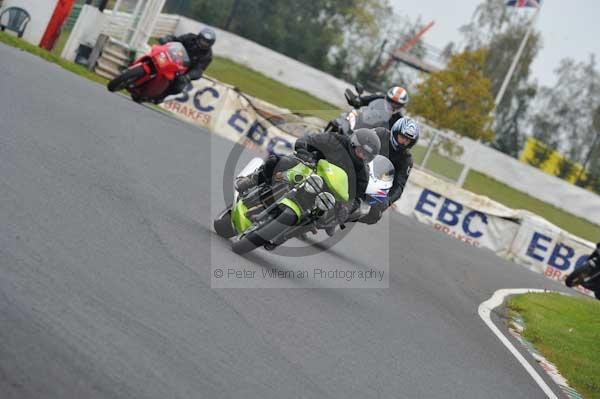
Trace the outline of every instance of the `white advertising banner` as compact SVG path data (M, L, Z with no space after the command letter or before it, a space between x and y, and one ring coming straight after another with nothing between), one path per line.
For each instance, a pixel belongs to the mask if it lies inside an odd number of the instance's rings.
M215 121L223 108L223 104L227 94L228 88L221 84L203 78L193 83L193 87L178 95L168 97L160 106L168 111L172 112L177 117L188 122L202 127L214 131Z
M578 267L582 266L595 248L595 244L565 232L558 227L537 216L529 214L523 218L520 228L514 240L510 250L510 258L516 262L551 279L559 281L564 281L568 275ZM593 295L590 291L580 288L579 290L588 294Z
M401 213L415 218L441 232L472 246L488 248L500 255L506 255L513 239L519 229L519 225L514 211L492 201L485 197L478 196L447 183L418 170L412 170L408 183L400 200L395 203L396 210Z
M485 197L476 195L418 170L413 170L400 200L395 203L396 211L415 218L441 232L472 246L488 248L498 255L520 264L535 272L544 274L547 278L563 282L570 273L584 264L595 248L594 244L566 232L558 227L535 215L525 211L510 209ZM593 296L593 292L577 286L578 291Z
M276 127L258 113L247 97L227 85L208 79L203 78L193 82L193 86L188 88L184 93L169 97L160 105L164 109L173 113L179 118L214 132L225 138L268 153L287 154L291 152L296 138ZM286 110L280 110L281 114L290 113Z

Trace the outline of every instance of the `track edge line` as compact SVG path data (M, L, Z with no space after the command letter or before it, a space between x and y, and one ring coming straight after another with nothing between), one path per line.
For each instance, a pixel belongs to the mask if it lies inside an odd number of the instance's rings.
M539 374L508 339L491 320L491 312L496 308L502 304L507 296L511 295L531 293L539 293L548 292L547 290L522 288L516 289L500 289L495 292L491 298L481 303L478 308L478 314L484 322L507 348L525 369L544 392L548 398L555 399L559 399L556 395Z

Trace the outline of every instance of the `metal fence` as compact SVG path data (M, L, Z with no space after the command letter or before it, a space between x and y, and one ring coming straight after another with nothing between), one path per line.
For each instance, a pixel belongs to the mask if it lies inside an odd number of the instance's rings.
M469 157L466 150L458 138L454 134L437 129L421 122L421 137L418 144L413 150L414 161L417 168L428 172L444 180L456 183L460 186L464 183L468 170L464 163L464 159Z

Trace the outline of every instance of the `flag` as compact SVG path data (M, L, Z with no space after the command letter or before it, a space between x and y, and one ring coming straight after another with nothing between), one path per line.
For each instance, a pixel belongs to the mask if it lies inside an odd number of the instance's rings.
M529 7L536 8L540 7L542 0L510 0L506 2L507 7L508 6L512 6L520 8L525 7Z

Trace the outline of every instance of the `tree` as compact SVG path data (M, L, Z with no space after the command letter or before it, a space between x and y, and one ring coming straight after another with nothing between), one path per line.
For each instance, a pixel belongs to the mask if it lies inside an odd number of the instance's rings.
M500 103L495 108L494 130L496 134L496 139L493 144L495 148L516 158L523 144L530 105L537 94L537 84L529 82L531 65L540 48L541 37L537 31L530 35L515 71ZM488 47L488 58L486 63L485 74L492 82L492 92L494 96L498 93L515 53L527 30L528 25L518 25L510 28L494 37Z
M377 66L375 61L383 54L382 42L386 41L387 37L393 35L389 29L392 25L393 11L387 2L368 1L364 3L370 4L369 19L364 16L356 19L353 24L348 26L345 31L342 42L338 45L334 46L329 53L329 64L325 71L339 77L351 81L367 82Z
M300 61L326 71L331 67L340 69L339 58L337 64L329 55L336 49L342 48L348 36L374 37L379 34L379 18L391 10L387 0L312 0L307 2L280 0L222 0L217 8L213 0L188 0L185 5L185 15L217 27L223 28L227 25L228 30ZM167 0L167 11L183 8L181 0Z
M413 81L411 73L412 69L399 62L393 67L388 69L385 73L381 73L380 68L393 54L396 49L416 35L423 25L420 18L413 20L406 16L400 16L393 14L392 10L382 9L377 19L378 33L374 36L347 35L343 47L348 53L343 76L350 81L358 81L364 83L369 90L374 91L386 90L392 86L399 85L408 86L407 82ZM419 58L423 58L426 52L423 43L419 40L408 52Z
M470 23L460 28L469 49L488 48L484 74L491 81L492 93L495 99L517 50L527 30L532 22L529 16L520 9L505 6L505 2L494 0L485 0L477 8ZM534 30L530 36L514 73L501 102L495 109L493 127L495 134L495 139L493 147L513 157L517 157L523 145L525 137L525 129L528 123L530 106L537 93L537 85L529 81L531 66L541 47L541 36L539 32Z
M489 127L492 120L490 114L493 108L493 99L491 95L491 81L484 76L486 50L481 49L474 51L465 51L452 57L449 61L446 69L430 74L427 79L417 86L417 91L409 105L410 111L429 120L435 127L452 130L460 134L485 141L492 141L493 133Z
M494 124L494 132L496 138L492 145L496 149L517 159L523 146L526 138L525 127L527 124L529 110L532 102L536 95L537 91L536 85L532 84L522 83L522 87L513 88L509 98L512 97L510 103L506 106L496 108Z
M595 133L595 136L591 144L583 164L583 171L588 172L584 175L580 174L577 179L576 184L583 187L591 187L595 192L600 193L600 105L598 105L593 112L592 121L592 128Z
M595 56L591 55L587 62L577 62L568 58L562 59L555 73L557 78L556 83L553 87L541 87L535 103L535 112L531 118L531 123L534 137L552 147L564 155L571 162L578 163L584 166L587 174L578 176L576 184L585 187L590 187L600 193L600 162L598 158L600 154L600 102L600 74L596 68ZM561 169L558 174L565 175L566 171Z
M399 84L403 85L413 80L409 68L400 64L381 75L375 73L397 47L413 36L423 26L420 20L394 14L388 0L312 0L308 2L277 0L221 0L219 7L214 7L214 0L167 0L166 7L167 12L179 13L211 25L225 29L310 65L347 81L364 83L369 90L375 91ZM426 51L421 41L409 50L415 56L422 57Z
M566 155L575 162L583 163L591 149L597 135L594 125L594 115L599 104L600 96L600 74L596 68L595 58L592 54L588 62L577 62L568 58L563 59L555 71L557 79L554 87L541 87L535 103L536 111L532 118L534 136L547 143L555 146L557 150Z
M504 27L510 20L509 10L503 2L496 0L485 0L477 6L471 20L468 24L462 26L460 30L466 42L466 48L470 50L474 50L485 47L491 42L495 35L501 32Z

